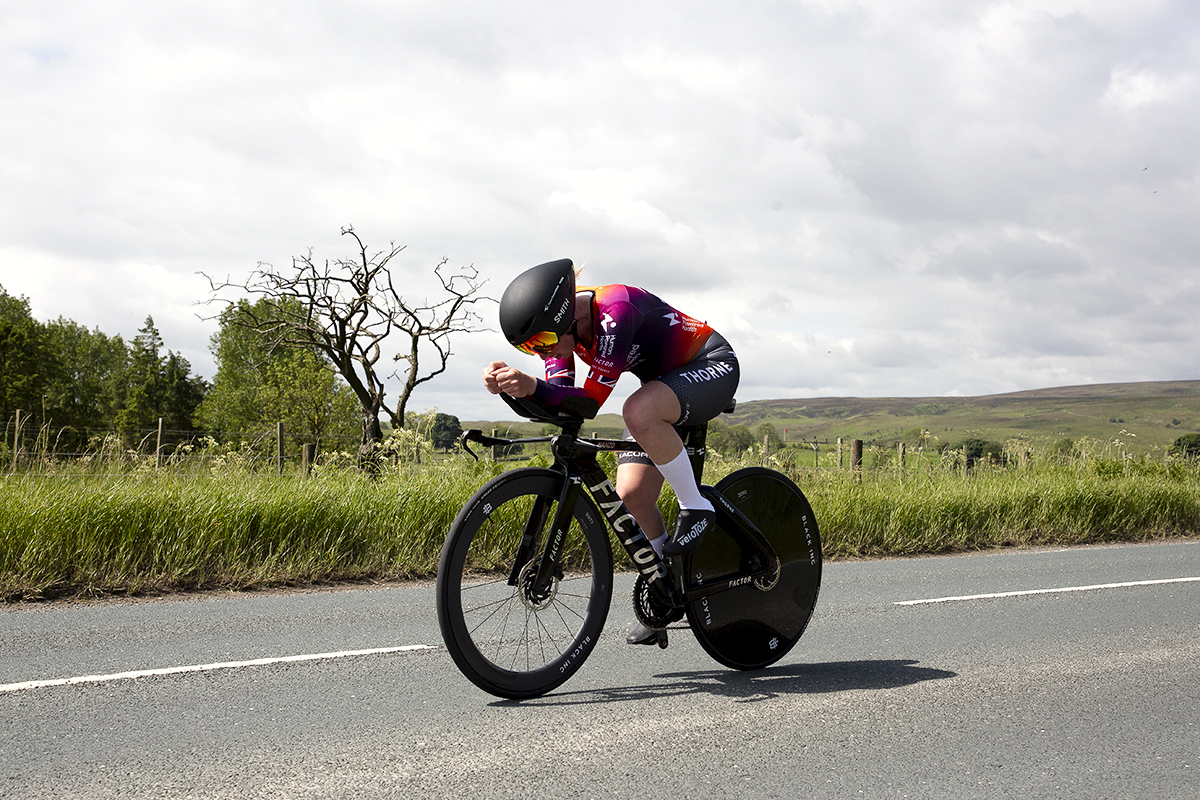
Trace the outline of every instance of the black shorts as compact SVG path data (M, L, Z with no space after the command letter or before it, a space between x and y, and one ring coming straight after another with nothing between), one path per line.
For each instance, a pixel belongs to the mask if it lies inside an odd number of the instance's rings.
M676 396L681 406L681 417L674 423L677 428L705 423L721 414L733 400L740 378L740 370L736 354L726 339L714 331L695 358L688 364L652 379L664 383ZM618 462L653 463L645 453L618 453ZM634 440L626 428L625 439Z

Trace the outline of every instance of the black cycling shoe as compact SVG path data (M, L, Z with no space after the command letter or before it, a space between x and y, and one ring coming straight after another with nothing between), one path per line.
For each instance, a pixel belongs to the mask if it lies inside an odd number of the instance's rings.
M705 532L715 524L715 510L680 509L673 534L663 546L663 556L674 556L694 552L700 544Z
M647 626L639 622L629 633L626 640L628 644L635 645L646 645L659 644L663 646L667 636L666 630Z

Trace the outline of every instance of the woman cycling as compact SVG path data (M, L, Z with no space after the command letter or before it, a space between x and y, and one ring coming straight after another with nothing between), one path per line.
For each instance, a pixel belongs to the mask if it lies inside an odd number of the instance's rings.
M637 441L646 453L619 453L616 490L658 553L670 556L694 551L715 516L712 505L700 494L690 461L674 426L698 424L717 417L732 401L740 376L737 357L728 342L705 323L689 317L643 289L620 284L577 288L572 261L565 259L538 265L518 276L505 291L500 304L500 326L509 343L522 351L545 359L545 381L495 360L482 373L489 392L534 398L554 407L570 396L588 395L603 404L623 372L632 372L643 384L627 399L622 409L626 437ZM681 504L676 526L669 539L656 503L665 477ZM657 631L639 624L626 639L631 644L656 643ZM590 367L583 387L575 386L575 354Z

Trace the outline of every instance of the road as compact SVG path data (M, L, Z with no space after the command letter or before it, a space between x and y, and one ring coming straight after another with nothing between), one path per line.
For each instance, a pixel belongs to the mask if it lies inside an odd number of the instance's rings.
M0 798L578 797L1065 798L1200 797L1200 581L1179 581L1200 576L1200 540L1167 543L827 564L817 613L799 646L777 665L757 673L731 672L711 661L685 630L674 630L670 649L625 646L631 576L619 577L610 622L593 656L577 675L552 695L520 703L490 698L459 676L439 639L430 585L5 607L0 613ZM1092 588L899 605L906 601L1096 586ZM205 668L117 678L122 673L181 667ZM341 654L292 662L283 656ZM354 655L354 651L413 648Z

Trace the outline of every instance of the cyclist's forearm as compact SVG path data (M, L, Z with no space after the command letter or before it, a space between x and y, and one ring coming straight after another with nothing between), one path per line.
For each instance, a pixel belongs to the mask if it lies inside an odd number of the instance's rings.
M591 397L601 404L605 401L611 392L610 388L597 384L598 391L590 385L594 382L589 382L589 388L578 387L537 380L537 386L533 393L534 398L548 406L559 406L567 397Z

